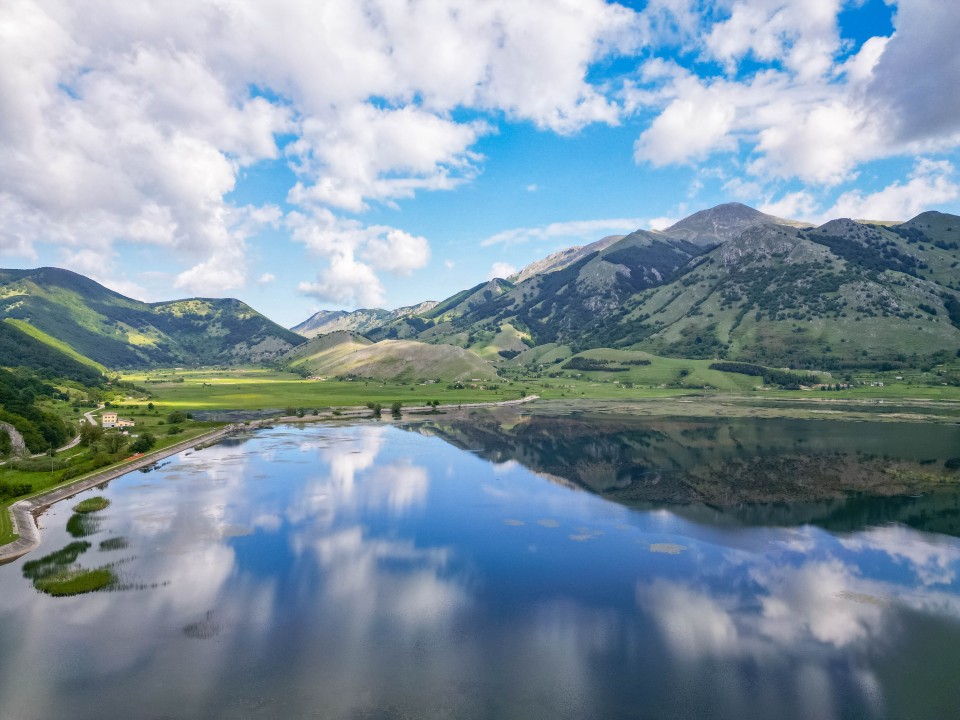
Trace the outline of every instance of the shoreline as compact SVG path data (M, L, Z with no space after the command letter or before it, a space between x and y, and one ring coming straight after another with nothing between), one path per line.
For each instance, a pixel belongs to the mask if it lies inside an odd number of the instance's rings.
M84 476L31 497L24 498L13 503L8 508L14 533L18 535L17 539L0 547L0 565L15 561L37 548L43 539L38 523L39 516L55 504L71 498L85 491L171 456L190 449L201 449L217 443L227 437L242 431L257 429L279 423L296 423L325 421L347 418L367 417L371 411L365 408L342 412L339 416L329 412L304 417L290 416L275 417L228 424L192 438L144 455L138 459ZM538 395L530 395L516 400L452 405L440 405L437 409L463 409L517 405L528 403L538 399ZM410 406L402 412L431 412L436 409L431 406Z

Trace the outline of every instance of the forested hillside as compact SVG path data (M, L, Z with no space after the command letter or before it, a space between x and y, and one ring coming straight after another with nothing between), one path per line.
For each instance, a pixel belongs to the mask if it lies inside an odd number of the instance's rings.
M81 275L57 268L41 268L30 270L0 270L0 317L19 320L92 361L111 368L136 367L158 365L254 362L273 359L304 341L302 337L274 323L239 300L196 298L149 304L123 296Z

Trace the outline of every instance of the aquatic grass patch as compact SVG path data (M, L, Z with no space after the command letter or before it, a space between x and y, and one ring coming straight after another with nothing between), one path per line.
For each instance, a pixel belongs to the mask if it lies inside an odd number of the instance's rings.
M88 514L75 513L67 521L66 528L69 534L75 538L80 538L90 536L100 531L101 519Z
M117 578L109 566L92 569L83 569L75 565L77 559L91 547L91 543L84 541L76 541L37 560L24 563L22 571L24 577L31 580L37 590L46 594L60 597L87 593L108 588L116 584Z
M22 570L24 576L30 579L35 579L51 575L59 570L76 562L79 556L85 552L91 547L91 543L84 541L75 541L57 551L35 560L24 563Z
M217 620L214 610L209 610L205 615L203 619L187 624L183 629L183 633L188 637L192 639L212 639L219 635L223 629L223 624Z
M119 536L104 540L99 543L99 549L101 552L125 549L129 547L129 540L125 537Z
M101 511L107 508L111 503L110 499L100 496L89 498L82 501L73 507L73 512L80 514L87 514Z
M34 580L34 587L41 592L56 597L62 597L89 593L109 588L117 583L117 577L108 566L92 569L66 569L53 575Z

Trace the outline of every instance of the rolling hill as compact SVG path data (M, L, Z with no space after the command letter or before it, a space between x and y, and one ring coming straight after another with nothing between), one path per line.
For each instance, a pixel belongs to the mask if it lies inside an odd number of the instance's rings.
M146 303L123 296L81 275L58 268L46 267L28 270L0 270L0 318L8 320L34 338L91 365L115 368L187 364L208 364L272 360L304 341L302 337L274 323L239 300L195 298L155 303Z
M292 369L318 376L350 376L397 381L438 380L490 380L496 378L496 373L492 366L470 350L448 345L435 345L417 341L387 340L375 343L349 332L341 331L321 336L289 352L284 360Z

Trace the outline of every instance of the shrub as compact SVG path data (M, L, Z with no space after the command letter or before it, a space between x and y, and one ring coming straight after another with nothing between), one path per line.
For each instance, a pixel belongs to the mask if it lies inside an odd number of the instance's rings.
M14 483L4 482L0 482L0 499L13 498L29 494L33 491L32 484L23 482Z
M130 449L135 453L144 453L150 450L156 444L156 438L150 433L145 432L139 435L135 442L132 444Z

